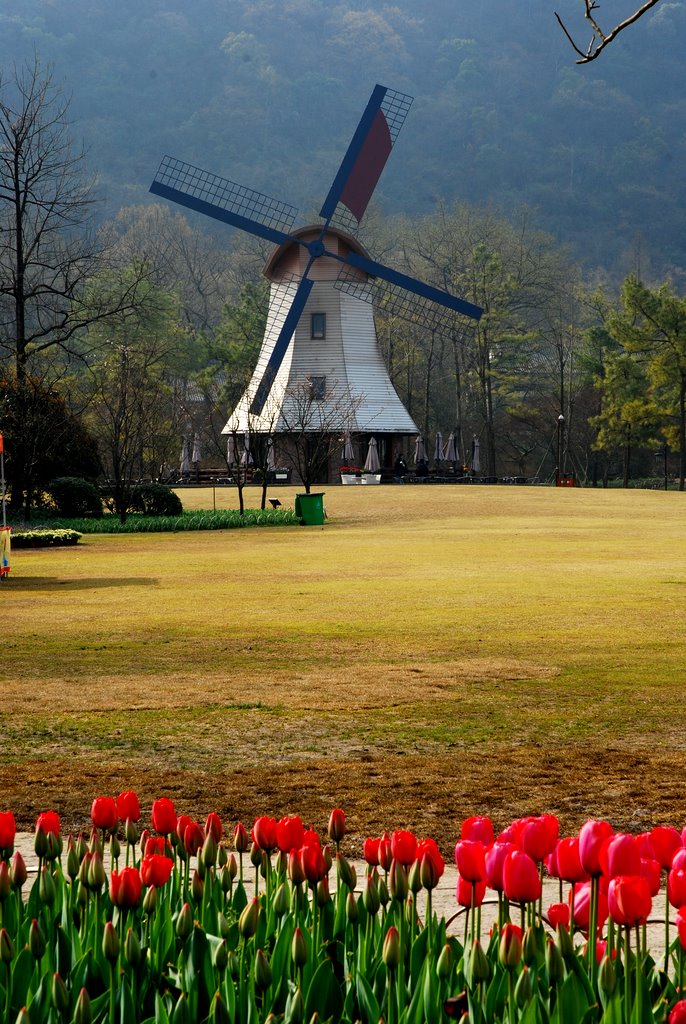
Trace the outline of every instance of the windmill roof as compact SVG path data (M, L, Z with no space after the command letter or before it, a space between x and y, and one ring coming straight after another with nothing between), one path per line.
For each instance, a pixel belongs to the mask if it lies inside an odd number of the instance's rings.
M264 266L262 273L269 279L273 277L276 266L288 250L297 244L296 240L301 238L306 239L309 234L313 239L319 236L322 229L322 224L314 224L306 225L291 232L289 241L284 242L274 248L270 254ZM370 254L357 238L345 230L337 226L329 225L324 236L333 236L338 239L351 250L370 260Z

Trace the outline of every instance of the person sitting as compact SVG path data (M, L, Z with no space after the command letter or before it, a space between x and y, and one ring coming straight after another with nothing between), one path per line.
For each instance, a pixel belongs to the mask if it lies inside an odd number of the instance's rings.
M396 478L403 479L407 473L407 467L401 454L399 454L395 462L394 467L394 474Z
M415 475L418 477L428 477L429 473L429 468L427 460L420 460L416 468Z

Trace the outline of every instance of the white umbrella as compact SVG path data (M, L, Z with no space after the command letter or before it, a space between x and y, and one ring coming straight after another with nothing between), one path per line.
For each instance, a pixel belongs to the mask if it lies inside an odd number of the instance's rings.
M248 432L244 433L244 450L241 456L241 460L240 461L242 466L248 466L253 465L253 458L250 451L250 440Z
M191 470L189 451L188 440L184 435L182 442L182 448L180 458L180 473L182 476L188 474Z
M443 456L442 453L442 435L440 431L437 431L435 439L434 459L435 463L441 461Z
M367 457L364 466L365 472L378 473L381 467L377 447L377 443L374 437L372 437L369 442Z
M472 454L471 467L472 471L476 473L480 472L480 442L476 436L474 435L472 445Z
M229 434L227 441L227 464L230 466L234 464L235 460L235 440L233 434Z
M352 464L355 458L354 451L349 430L345 432L343 438L344 443L343 444L342 457L345 464Z
M414 462L416 466L421 462L425 462L427 459L423 438L419 435L416 440L414 455Z
M276 466L274 451L273 440L270 436L267 443L267 471L271 472L276 470Z
M200 438L199 434L196 432L194 435L193 449L191 457L191 462L195 464L200 462L202 457L201 453Z
M458 461L458 455L454 432L451 432L448 438L443 455L443 459L448 462L455 463Z

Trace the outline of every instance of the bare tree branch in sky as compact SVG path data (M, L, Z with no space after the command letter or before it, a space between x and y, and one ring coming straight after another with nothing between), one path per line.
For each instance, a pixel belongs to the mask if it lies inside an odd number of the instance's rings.
M587 63L597 58L605 47L616 38L618 34L641 18L648 10L657 4L660 0L647 0L629 16L608 31L603 30L598 23L595 12L600 8L599 0L584 0L586 20L590 23L592 31L591 39L585 51L575 41L558 12L554 12L558 22L574 50L579 55L578 64Z

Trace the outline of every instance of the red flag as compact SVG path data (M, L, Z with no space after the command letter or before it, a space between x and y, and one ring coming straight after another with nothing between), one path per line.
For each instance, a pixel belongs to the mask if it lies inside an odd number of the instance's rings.
M3 436L0 432L0 453L4 453L4 447Z

